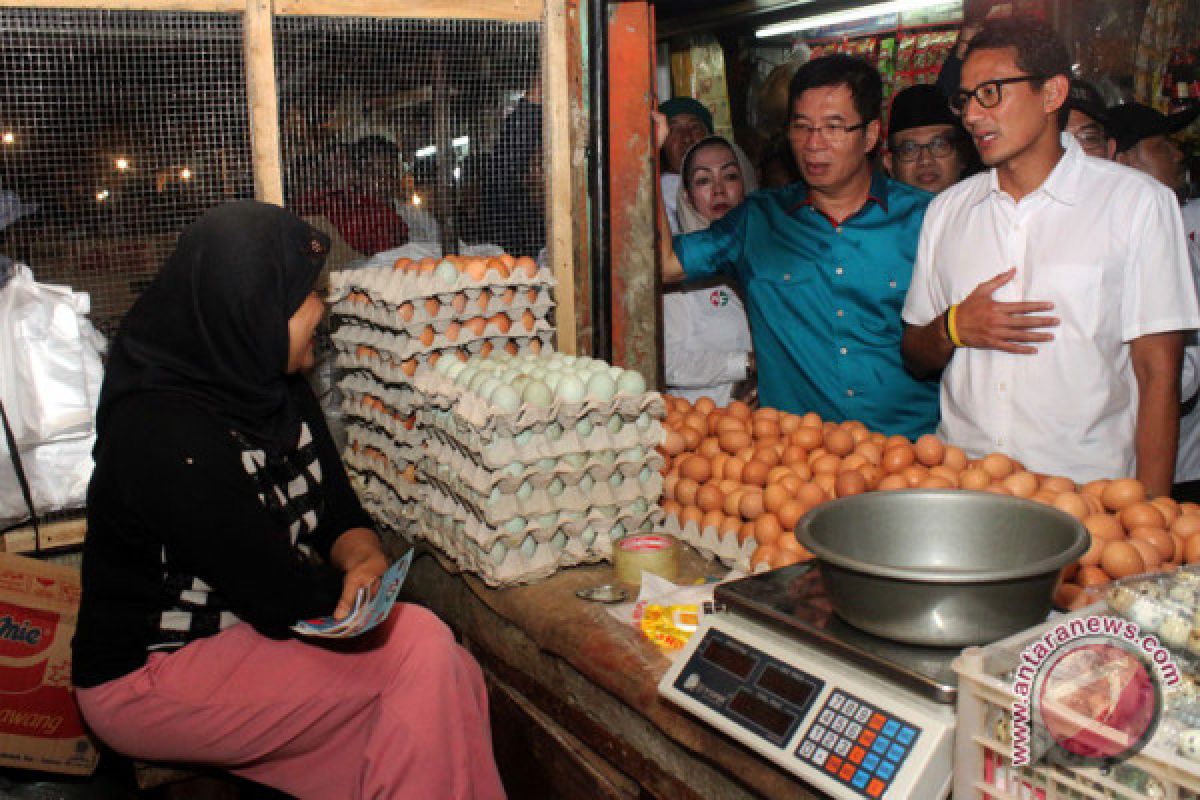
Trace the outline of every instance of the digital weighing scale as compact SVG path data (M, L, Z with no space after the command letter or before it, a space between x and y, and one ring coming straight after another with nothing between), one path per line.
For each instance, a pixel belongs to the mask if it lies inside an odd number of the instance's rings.
M662 695L831 796L841 798L938 800L949 795L952 781L957 679L950 665L960 650L904 645L864 633L835 617L812 561L717 586L714 596L720 611L706 616L658 687Z

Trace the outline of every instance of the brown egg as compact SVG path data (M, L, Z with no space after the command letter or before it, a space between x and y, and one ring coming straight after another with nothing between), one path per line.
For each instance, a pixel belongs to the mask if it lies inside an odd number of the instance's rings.
M1142 558L1145 565L1146 570L1153 570L1161 564L1163 560L1157 548L1147 540L1131 537L1127 542L1134 547Z
M800 520L806 512L806 507L798 501L789 499L778 509L777 514L782 528L786 531L792 532Z
M758 461L766 465L770 468L778 465L780 460L779 453L772 445L761 444L755 447L753 455L753 460Z
M871 464L867 464L858 470L863 476L866 481L868 491L872 491L878 486L879 482L884 476L882 468Z
M1001 484L1011 492L1015 497L1027 498L1031 497L1037 490L1038 481L1035 475L1025 471L1020 472L1015 472L1002 479Z
M1067 609L1083 590L1078 584L1063 582L1057 589L1054 595L1053 602L1055 606L1060 609Z
M948 489L955 488L951 482L945 478L940 476L930 474L920 481L917 488L928 489Z
M662 447L667 454L673 456L677 455L684 450L685 443L682 435L676 431L668 430L665 433Z
M768 465L758 460L752 460L746 464L742 472L742 477L741 479L744 484L755 486L765 486L767 482L767 478L770 468Z
M809 508L820 504L830 499L829 492L817 484L809 482L802 485L795 495L797 501Z
M904 476L910 487L915 488L928 476L928 469L922 465L914 464L903 469L900 473Z
M785 475L778 481L779 485L785 489L789 498L794 497L799 488L806 481L794 472L789 471L789 474Z
M810 465L815 475L823 473L835 474L839 471L841 464L841 458L833 454L827 454L820 457Z
M763 514L765 509L762 492L755 490L745 492L742 497L739 506L739 513L742 518L751 521L755 520Z
M874 465L880 465L882 460L883 451L879 446L869 441L858 444L853 452L862 457L866 463Z
M755 520L755 537L760 546L765 545L774 545L784 532L778 519L774 514L764 513Z
M802 482L810 480L812 476L812 470L809 464L802 462L793 464L791 468L793 472Z
M1106 508L1111 511L1119 511L1133 504L1146 500L1146 494L1144 486L1139 480L1131 478L1124 478L1110 481L1102 493L1101 498Z
M1108 544L1104 549L1100 565L1104 572L1113 578L1118 579L1146 572L1146 565L1139 553L1132 545L1124 541L1115 541Z
M1153 505L1163 514L1166 523L1166 527L1170 528L1173 523L1180 515L1179 504L1170 497L1163 496L1161 497L1156 497L1149 501Z
M767 477L767 485L779 484L785 477L795 476L793 472L789 467L782 465L770 468Z
M1064 567L1060 575L1060 580L1063 582L1068 582L1073 580L1080 567L1079 562L1074 562Z
M1103 551L1109 540L1094 535L1089 532L1089 548L1080 558L1080 564L1086 566L1094 566L1099 565Z
M1200 504L1190 501L1186 501L1179 504L1181 514L1186 515L1195 515L1200 514Z
M681 526L685 527L689 524L694 524L698 529L703 519L704 513L698 508L694 506L690 506L684 505L681 517Z
M1174 565L1178 565L1183 562L1186 546L1186 540L1178 534L1174 533L1169 533L1175 545L1175 551L1170 562Z
M954 488L958 488L960 479L959 472L943 464L932 467L929 472L930 476L936 476L945 480Z
M780 430L782 434L787 435L799 429L801 422L801 418L797 415L786 412L781 412L779 420Z
M718 454L723 454L716 438L712 436L702 439L696 450L696 454L703 457L710 462L713 457Z
M886 473L897 473L913 464L915 459L915 453L910 445L905 445L893 447L884 450L880 464Z
M854 440L851 434L844 430L836 429L827 434L824 439L824 447L831 453L837 456L844 456L852 452L855 446Z
M807 459L810 466L818 459L829 454L822 446L809 451Z
M1076 577L1076 582L1084 589L1103 585L1109 583L1112 578L1100 568L1095 566L1083 566Z
M839 467L839 471L852 470L858 470L867 465L868 463L865 458L856 453L851 453L843 458Z
M684 425L693 428L703 438L707 436L707 417L703 414L697 411L692 411L683 415Z
M776 552L771 557L769 562L772 569L777 569L799 563L802 559L800 554L792 550L785 548L776 548Z
M682 512L682 505L673 499L666 499L661 502L661 507L664 513L668 517L674 517L678 519Z
M1093 494L1080 494L1088 505L1091 513L1105 513L1105 509L1103 504L1099 497Z
M928 467L940 465L944 459L945 448L942 442L932 434L925 434L917 439L914 445L914 453L917 461Z
M724 469L724 475L726 479L742 482L746 462L736 456L732 456L725 462Z
M1081 494L1101 497L1105 489L1110 482L1108 479L1098 479L1084 484L1079 490Z
M720 529L727 516L720 510L712 510L705 513L700 526L702 532L711 529L719 533Z
M711 512L723 509L724 501L724 496L720 489L713 485L706 483L698 488L695 498L695 503L703 512Z
M1189 564L1197 563L1200 559L1200 535L1194 535L1185 539L1184 550L1184 561Z
M945 447L942 464L949 469L959 472L966 468L967 462L967 457L964 451L956 446L950 445Z
M712 476L711 466L707 458L701 455L697 454L683 458L680 462L679 469L680 476L684 478L690 478L698 483L703 483L709 480Z
M756 439L771 438L777 438L780 434L780 429L777 421L771 419L755 418L752 423L752 431L753 435Z
M910 488L906 479L902 474L890 474L883 477L876 488L880 491L887 491L905 489Z
M684 439L685 445L685 450L694 451L699 445L702 440L702 435L695 429L685 424L682 428L680 432Z
M747 540L753 541L754 537L754 522L744 522L739 528L737 533L739 545L744 545Z
M725 480L725 467L731 457L727 454L723 452L719 452L709 458L709 462L712 474L712 480L719 482Z
M835 478L834 488L837 497L845 497L860 494L866 491L866 482L861 472L857 470L852 469L838 472Z
M678 473L670 473L665 476L663 484L663 496L668 499L674 499L675 488L679 478Z
M719 535L723 540L732 535L735 539L738 531L742 524L742 520L738 516L725 514L719 528Z
M883 448L885 452L894 447L910 447L913 445L905 436L896 434L886 438Z
M980 468L976 467L972 467L964 470L960 473L959 484L962 489L980 491L984 490L991 484L991 475Z
M1131 532L1136 528L1148 527L1164 529L1168 527L1165 517L1157 507L1148 502L1137 502L1126 506L1116 515L1125 528Z
M1108 514L1089 514L1082 521L1086 529L1095 536L1111 541L1123 540L1125 536L1125 531L1115 516Z
M1077 611L1098 602L1099 598L1099 593L1097 588L1091 588L1089 589L1082 589L1068 607L1068 611Z
M1003 453L989 453L980 460L980 467L991 476L995 480L1001 480L1014 472L1014 466L1012 460Z
M1174 533L1181 535L1186 539L1200 532L1200 515L1183 514L1171 526L1170 530Z
M429 297L423 302L424 309L427 315L434 318L439 312L442 306L436 297Z
M675 488L674 499L684 506L694 505L697 492L699 488L699 484L695 480L681 477L677 483Z
M836 497L835 488L836 479L834 473L820 473L814 475L812 483L822 489L829 498Z
M1090 512L1087 504L1083 497L1073 492L1064 492L1057 495L1052 503L1053 506L1073 516L1081 521L1087 517Z
M729 493L741 488L743 486L738 482L727 479L723 479L716 483L718 487L721 490L723 495L728 495Z
M994 494L1005 496L1012 496L1012 492L1006 487L999 483L995 483L988 486L984 491Z
M1066 492L1074 493L1076 489L1074 482L1067 478L1058 476L1047 476L1041 479L1040 488L1049 490L1059 494Z
M719 437L721 433L731 432L746 432L744 422L736 417L729 414L728 411L723 409L721 414L710 417L715 420L715 432Z
M771 564L778 556L778 549L771 545L763 545L756 548L750 560L751 571L755 573L765 571L771 569Z
M745 493L751 489L741 486L725 494L725 501L723 505L723 510L727 515L732 516L740 517L740 506L741 500Z
M776 513L790 498L788 491L782 486L777 483L772 483L769 481L763 493L764 507L767 512Z

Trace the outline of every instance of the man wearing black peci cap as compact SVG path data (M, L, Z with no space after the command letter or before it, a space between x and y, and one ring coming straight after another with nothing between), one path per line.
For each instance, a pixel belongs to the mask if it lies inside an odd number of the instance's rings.
M1073 77L1070 82L1070 86L1066 103L1069 113L1066 129L1076 140L1087 155L1112 161L1115 153L1115 144L1108 128L1108 117L1103 99L1098 91L1091 83Z
M715 132L712 114L702 103L692 97L678 96L661 103L658 110L667 118L668 134L660 153L662 199L667 211L667 218L672 232L677 234L680 230L676 206L680 183L683 157L694 144Z
M1155 177L1178 195L1183 192L1185 175L1182 149L1171 137L1189 126L1200 114L1200 106L1168 116L1150 107L1137 103L1127 103L1110 108L1108 112L1111 133L1115 140L1116 160Z
M954 184L966 174L969 164L974 158L974 150L957 117L951 112L946 97L933 85L915 85L898 93L893 100L889 119L887 147L883 155L883 163L888 172L898 180L936 194Z

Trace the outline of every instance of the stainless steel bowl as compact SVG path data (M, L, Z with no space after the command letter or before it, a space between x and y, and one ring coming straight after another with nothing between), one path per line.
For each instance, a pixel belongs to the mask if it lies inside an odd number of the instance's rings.
M796 538L818 558L825 586L835 611L849 623L870 633L893 640L923 645L960 647L991 642L1046 620L1060 570L1086 552L1090 538L1081 523L1070 515L1033 501L981 492L953 490L904 490L862 494L822 504L805 515L797 525Z

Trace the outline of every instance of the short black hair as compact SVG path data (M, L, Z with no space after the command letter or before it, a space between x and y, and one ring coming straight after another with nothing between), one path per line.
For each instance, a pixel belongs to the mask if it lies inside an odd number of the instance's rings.
M1012 48L1016 53L1015 64L1024 73L1048 78L1061 75L1070 80L1072 62L1067 49L1052 27L1043 21L1026 16L988 20L969 44L964 57L964 62L973 53L979 50ZM1065 130L1070 110L1064 97L1064 102L1058 113L1059 130ZM1045 81L1032 81L1033 88L1040 89Z
M865 123L880 119L882 114L882 81L877 69L864 60L844 54L831 54L813 59L800 67L790 82L788 101L788 118L790 119L795 100L810 89L845 85L850 90L855 108Z

